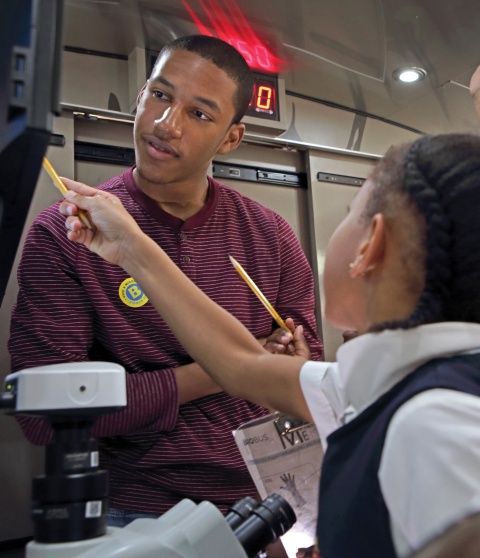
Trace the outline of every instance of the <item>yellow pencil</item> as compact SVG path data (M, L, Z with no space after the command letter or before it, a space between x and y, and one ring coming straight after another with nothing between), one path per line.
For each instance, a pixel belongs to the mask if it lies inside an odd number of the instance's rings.
M294 333L288 328L283 320L270 303L243 268L239 262L234 259L230 254L229 256L230 260L237 271L254 293L259 299L279 326L292 334Z
M51 164L45 156L43 159L43 166L50 176L55 186L59 189L64 197L68 190L64 183L63 183ZM84 211L80 210L78 216L88 229L92 229L92 226L87 216Z

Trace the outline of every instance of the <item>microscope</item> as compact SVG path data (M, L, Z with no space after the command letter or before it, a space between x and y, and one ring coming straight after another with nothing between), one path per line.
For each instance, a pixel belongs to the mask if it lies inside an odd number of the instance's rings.
M108 473L99 467L98 442L91 437L91 428L99 415L117 411L126 406L126 377L124 368L117 364L105 362L82 362L57 364L26 369L9 375L5 379L4 391L0 395L0 407L7 409L7 413L45 417L53 429L53 438L45 452L45 474L33 479L32 489L34 537L25 550L27 558L253 558L287 531L296 521L295 513L286 500L278 494L273 494L260 503L248 496L235 503L225 517L212 503L205 501L197 504L186 498L157 519L138 519L123 528L106 527L108 505Z
M32 496L33 540L27 545L26 558L251 558L286 532L296 520L293 510L281 496L275 494L260 503L250 498L241 499L225 516L208 500L197 504L189 500L183 500L158 519L138 519L123 528L107 528L108 496L108 474L99 467L98 443L91 436L91 428L98 415L117 411L127 405L125 368L113 363L99 362L59 364L26 369L6 376L4 390L0 394L0 406L9 413L44 417L52 426L53 438L45 451L45 474L33 479ZM63 45L62 34L64 0L10 0L1 4L7 10L0 21L0 181L0 305L4 295L47 146L52 142L53 117L60 114L60 74Z

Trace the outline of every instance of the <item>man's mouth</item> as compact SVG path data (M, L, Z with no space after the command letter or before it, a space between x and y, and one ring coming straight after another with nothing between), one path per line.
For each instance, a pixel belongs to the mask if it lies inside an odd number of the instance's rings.
M173 157L178 157L178 153L166 142L157 139L157 138L150 136L145 136L144 139L148 145L152 147L155 151L167 154Z

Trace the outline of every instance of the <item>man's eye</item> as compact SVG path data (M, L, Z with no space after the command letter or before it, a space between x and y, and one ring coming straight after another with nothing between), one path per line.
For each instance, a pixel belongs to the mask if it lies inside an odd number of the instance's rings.
M166 94L163 92L159 90L154 90L153 92L154 96L161 99L166 98Z
M203 111L199 110L195 110L194 112L193 110L194 115L198 118L204 120L209 120L209 118Z

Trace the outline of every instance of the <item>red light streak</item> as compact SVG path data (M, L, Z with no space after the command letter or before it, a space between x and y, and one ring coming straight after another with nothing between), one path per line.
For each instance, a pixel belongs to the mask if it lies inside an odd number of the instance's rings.
M272 73L279 73L284 65L283 61L273 54L270 50L258 37L241 11L235 0L224 0L225 7L222 7L222 0L198 0L200 9L194 10L187 0L181 1L199 32L204 35L215 36L227 42L236 48L244 57L251 69ZM208 24L203 23L199 13L202 9Z
M200 34L211 36L213 36L202 23L190 6L186 1L187 0L182 0L182 2L187 11L195 24Z

